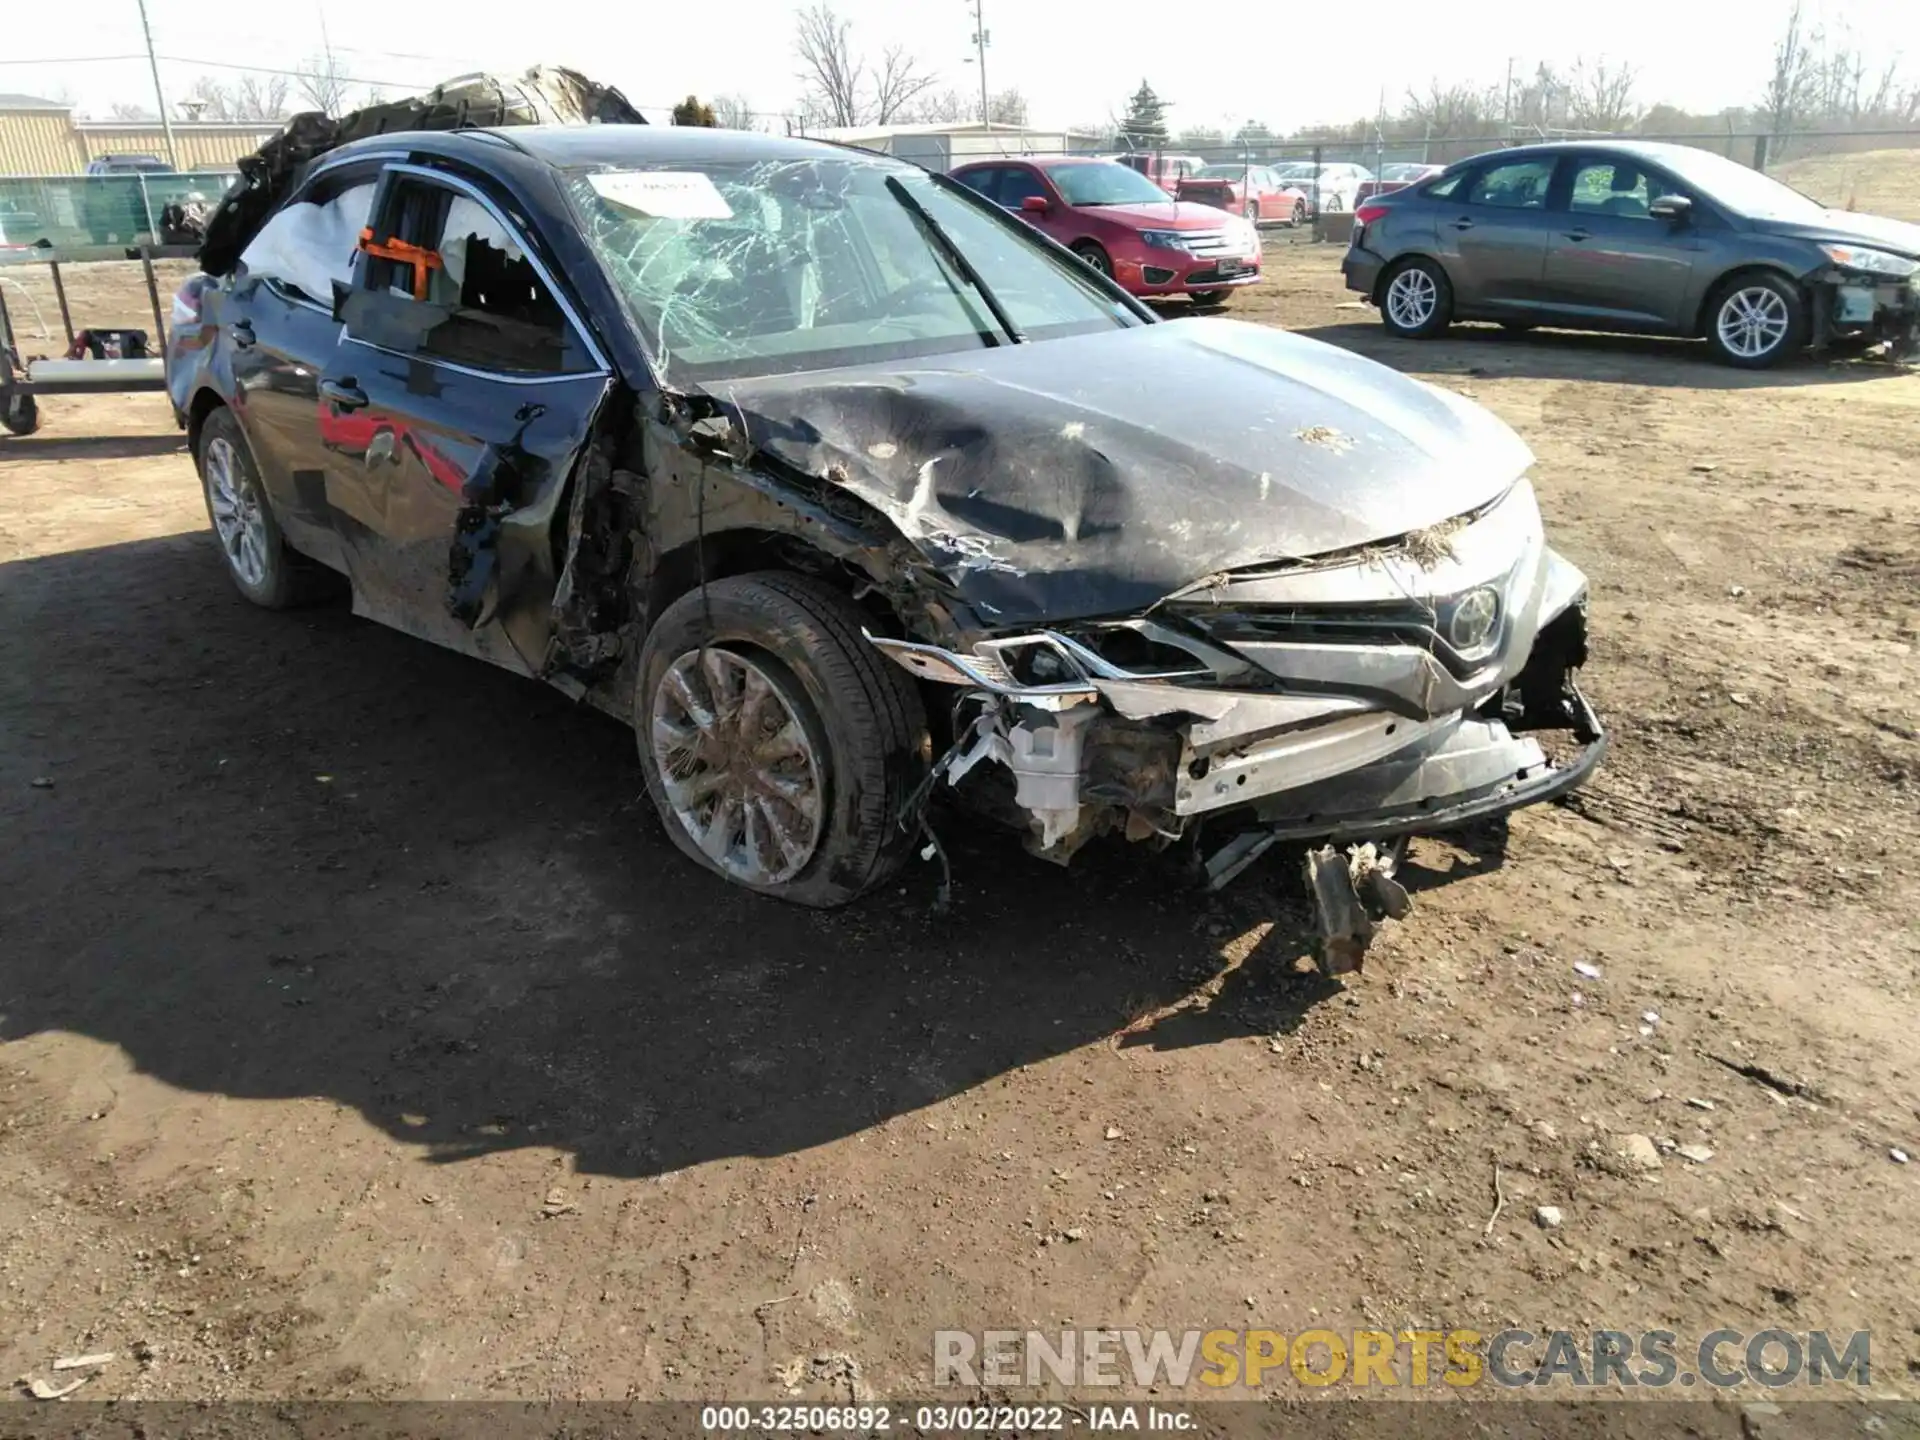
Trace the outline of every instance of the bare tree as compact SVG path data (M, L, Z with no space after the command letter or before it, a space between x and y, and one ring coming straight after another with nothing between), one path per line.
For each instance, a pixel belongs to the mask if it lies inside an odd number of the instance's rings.
M749 100L743 95L731 94L714 97L712 108L715 119L720 128L739 130L755 129L755 113Z
M883 52L881 61L875 72L874 98L871 112L874 122L883 125L895 120L919 97L927 93L938 81L938 77L921 69L917 60L898 46L889 46Z
M823 0L798 12L796 46L802 69L800 78L808 90L803 103L809 116L828 126L849 127L862 123L861 90L866 66L851 48L851 24L842 18Z
M232 93L233 118L237 120L277 120L285 117L288 110L289 86L288 77L281 75L260 76L249 74L237 81Z
M127 102L116 102L109 108L109 117L114 120L127 122L142 121L154 121L158 118L155 112L149 107Z
M1805 28L1805 0L1792 0L1785 28L1774 50L1773 69L1765 91L1762 108L1770 123L1771 132L1776 138L1786 135L1805 106L1813 85L1814 71L1813 47Z
M332 117L342 113L350 83L332 50L327 50L316 56L308 57L297 77L299 92L312 107Z
M1430 84L1425 95L1409 90L1405 114L1413 131L1435 139L1456 135L1477 136L1487 134L1495 108L1491 102L1495 97L1483 89L1460 83L1445 86L1436 78Z
M1604 57L1590 64L1585 58L1576 61L1566 87L1566 112L1569 125L1575 129L1610 132L1628 129L1637 119L1641 111L1634 97L1638 71L1628 63L1610 64Z
M988 112L984 118L995 124L1022 127L1029 123L1029 108L1027 99L1019 88L1010 88L989 95Z

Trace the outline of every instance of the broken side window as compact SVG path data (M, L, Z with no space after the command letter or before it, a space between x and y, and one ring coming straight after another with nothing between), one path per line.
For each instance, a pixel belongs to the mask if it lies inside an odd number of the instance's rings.
M275 212L249 243L240 260L247 273L270 281L299 298L331 307L335 282L348 282L361 230L366 226L375 194L378 171L357 167L319 177L298 199Z
M365 287L391 301L410 302L419 309L394 313L384 345L430 358L506 373L579 373L593 366L584 344L526 253L524 243L487 206L450 187L410 176L399 176L360 243L366 255ZM402 329L408 338L396 348L389 340Z

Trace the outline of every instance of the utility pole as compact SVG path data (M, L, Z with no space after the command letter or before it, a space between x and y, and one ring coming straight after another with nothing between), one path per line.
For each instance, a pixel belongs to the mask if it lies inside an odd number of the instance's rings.
M1504 127L1510 137L1513 123L1513 84L1515 57L1509 56L1507 64L1507 71L1504 95Z
M138 8L162 128L170 163L177 172L181 167L167 103L162 85L149 24L145 0L136 0Z
M972 38L975 48L979 70L981 119L986 129L991 130L991 120L989 110L989 93L985 54L990 38L984 23L984 0L968 0L976 28Z

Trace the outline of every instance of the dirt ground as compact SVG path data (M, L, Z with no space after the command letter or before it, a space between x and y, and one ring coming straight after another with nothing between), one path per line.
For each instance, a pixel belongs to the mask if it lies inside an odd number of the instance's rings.
M1214 900L1185 892L1171 864L1116 845L1059 872L991 832L953 824L955 908L934 916L930 874L833 916L746 898L677 859L646 802L627 732L545 690L326 609L270 615L240 601L219 568L190 463L161 396L48 400L42 434L0 447L0 1376L45 1375L55 1356L116 1351L88 1397L760 1397L807 1393L927 1394L933 1328L1184 1327L1872 1330L1875 1391L1920 1396L1920 1163L1920 1072L1916 869L1902 858L1920 805L1920 375L1855 361L1748 375L1713 366L1698 345L1468 328L1436 344L1394 342L1340 290L1337 250L1274 240L1267 282L1233 311L1357 350L1474 396L1530 440L1552 537L1592 577L1595 654L1585 685L1615 737L1610 761L1576 802L1415 853L1416 910L1345 984L1303 972L1307 915L1289 869L1258 868ZM1638 1173L1615 1154L1627 1134L1713 1152Z

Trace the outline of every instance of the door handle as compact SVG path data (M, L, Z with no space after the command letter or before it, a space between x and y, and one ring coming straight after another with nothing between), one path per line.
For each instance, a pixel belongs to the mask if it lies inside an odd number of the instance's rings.
M250 321L242 320L233 324L229 329L235 348L243 349L252 347L256 342L256 336Z
M1580 242L1590 238L1591 232L1583 228L1566 232L1566 238L1572 241Z
M370 402L366 392L355 385L351 379L340 381L325 379L319 385L320 396L342 410L353 410L365 407Z
M1466 231L1475 228L1475 223L1472 219L1465 217L1461 217L1452 222L1454 228L1459 231Z

